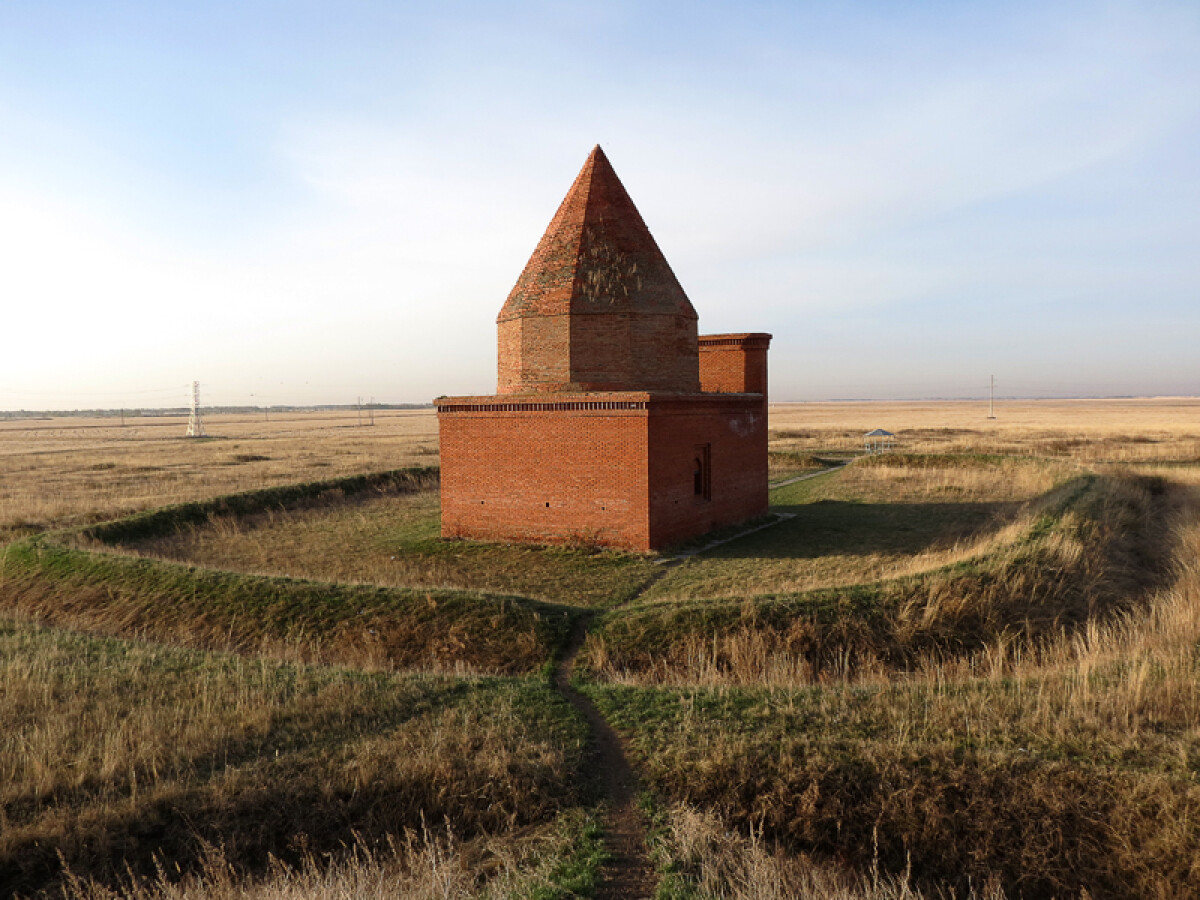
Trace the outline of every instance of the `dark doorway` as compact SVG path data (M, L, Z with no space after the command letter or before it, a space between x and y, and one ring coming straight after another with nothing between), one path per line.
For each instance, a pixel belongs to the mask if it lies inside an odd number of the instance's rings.
M711 500L711 444L703 444L695 446L693 481L694 495L705 500Z

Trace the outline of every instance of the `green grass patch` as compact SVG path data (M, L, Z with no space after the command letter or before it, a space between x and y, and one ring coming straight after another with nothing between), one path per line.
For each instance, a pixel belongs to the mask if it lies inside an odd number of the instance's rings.
M593 896L600 880L601 868L609 857L604 849L602 827L593 813L575 809L562 817L560 827L564 840L561 848L544 875L536 880L531 879L517 889L500 892L500 896L514 900L570 900Z
M440 539L438 494L429 490L347 500L339 494L289 510L270 508L241 513L226 511L184 523L160 535L125 543L139 552L223 569L382 585L444 587L514 594L575 606L602 607L620 603L636 592L654 572L653 562L642 555L577 548L494 543Z

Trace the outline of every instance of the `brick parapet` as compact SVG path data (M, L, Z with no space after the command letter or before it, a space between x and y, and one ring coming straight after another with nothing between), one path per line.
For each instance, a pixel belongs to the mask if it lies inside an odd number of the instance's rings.
M599 414L653 412L657 414L692 414L697 411L732 410L762 406L762 395L754 393L701 393L691 394L636 392L582 392L526 395L498 394L438 398L434 401L439 416L513 413L518 414L551 412Z
M728 334L703 335L698 338L700 379L702 391L716 393L760 393L764 406L767 400L767 356L772 335L765 333L737 333Z
M723 334L699 335L698 340L699 348L703 350L720 347L731 346L737 346L749 349L768 349L773 336L768 333L729 333Z

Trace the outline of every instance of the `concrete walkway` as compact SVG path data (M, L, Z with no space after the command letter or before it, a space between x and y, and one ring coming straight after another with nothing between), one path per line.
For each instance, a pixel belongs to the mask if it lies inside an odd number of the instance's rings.
M778 488L840 470L850 463L852 460L847 461L818 471L804 474L797 476L778 482L769 485L769 490L774 490Z

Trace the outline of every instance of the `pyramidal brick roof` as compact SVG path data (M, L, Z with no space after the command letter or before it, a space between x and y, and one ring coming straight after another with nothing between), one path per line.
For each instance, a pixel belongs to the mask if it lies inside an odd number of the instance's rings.
M599 145L591 152L498 315L498 323L519 317L626 313L679 316L694 320L698 316L638 211Z

